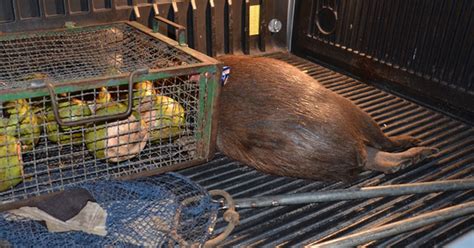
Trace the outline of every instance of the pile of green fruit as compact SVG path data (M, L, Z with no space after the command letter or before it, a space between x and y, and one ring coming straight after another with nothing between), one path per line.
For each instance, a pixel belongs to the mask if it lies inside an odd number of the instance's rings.
M33 110L27 100L22 99L8 102L5 105L7 117L0 118L0 191L4 191L16 185L21 182L23 173L22 151L31 151L38 141L41 133L40 125L40 121L34 110Z
M46 123L46 129L48 140L61 144L77 144L82 142L83 133L81 131L83 126L60 126L57 122L51 107L48 107L46 111L45 121ZM73 121L82 119L92 115L92 113L88 105L84 102L78 99L73 98L70 102L66 101L58 103L59 115L62 121Z
M18 138L21 141L23 150L28 151L32 150L37 143L40 137L41 132L40 125L40 119L33 109L31 107L28 101L24 99L21 99L13 101L7 102L5 105L7 114L10 117L1 119L1 127L0 133Z
M120 162L133 158L143 151L147 141L156 142L165 138L169 139L181 135L185 124L185 110L178 102L169 97L159 95L150 80L134 84L132 113L127 119L111 121L82 126L59 126L53 112L51 106L41 108L35 106L25 99L21 99L4 103L5 114L0 119L0 192L7 190L21 182L23 177L23 169L22 152L31 151L40 140L42 123L48 140L62 145L77 144L85 144L90 153L98 159L105 160L109 162ZM127 105L113 100L111 94L103 86L95 101L90 106L87 102L73 98L69 101L60 101L58 105L59 109L59 117L64 121L71 121L78 120L92 116L108 116L127 111Z
M146 123L141 119L137 112L132 112L128 119L104 123L96 123L95 126L88 129L85 135L86 145L89 151L94 154L97 159L105 159L110 162L119 162L133 158L141 152L144 148L148 139L148 135ZM125 112L127 110L127 106L121 103L115 102L105 88L102 88L97 101L100 105L95 112L95 116L108 116Z
M151 141L155 142L165 138L171 138L179 135L183 130L186 121L184 108L176 101L169 97L159 95L157 91L153 88L153 83L149 81L146 81L135 84L134 101L134 108L139 112L142 119L147 123L149 130Z
M7 135L0 134L0 144L2 144L0 147L0 192L8 189L15 186L22 181L23 173L23 164L21 154L21 146L19 141L15 137Z

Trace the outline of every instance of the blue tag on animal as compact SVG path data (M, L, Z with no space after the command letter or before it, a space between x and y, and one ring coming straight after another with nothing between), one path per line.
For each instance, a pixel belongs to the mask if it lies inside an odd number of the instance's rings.
M230 67L228 66L223 66L223 69L221 79L221 85L224 86L227 82L228 77L229 79L230 73Z

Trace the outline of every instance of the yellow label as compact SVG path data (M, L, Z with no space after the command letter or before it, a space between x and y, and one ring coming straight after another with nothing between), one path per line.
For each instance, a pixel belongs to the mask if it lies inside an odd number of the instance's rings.
M260 5L252 5L250 6L249 17L249 34L250 36L255 35L259 35L260 16Z

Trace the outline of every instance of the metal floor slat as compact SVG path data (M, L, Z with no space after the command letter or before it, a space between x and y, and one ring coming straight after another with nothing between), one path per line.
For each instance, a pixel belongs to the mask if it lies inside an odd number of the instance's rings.
M268 56L288 62L318 80L326 87L353 101L357 105L369 113L387 134L392 135L409 134L421 139L422 144L436 146L441 152L433 159L390 175L373 172L362 172L359 180L351 185L344 184L339 182L331 184L313 181L272 176L261 173L218 154L214 160L206 164L184 170L180 172L208 189L225 189L235 198L249 197L276 194L286 194L343 188L463 178L474 175L474 128L444 115L395 96L319 65L286 53L276 53ZM240 209L241 223L224 243L223 246L298 246L310 244L330 238L336 238L360 230L399 220L433 210L474 199L474 192L468 191L380 198L340 202L322 203L258 209ZM474 215L436 224L407 233L365 244L370 247L437 245L441 246L467 232L474 229ZM216 227L216 233L221 232L226 225L220 217Z

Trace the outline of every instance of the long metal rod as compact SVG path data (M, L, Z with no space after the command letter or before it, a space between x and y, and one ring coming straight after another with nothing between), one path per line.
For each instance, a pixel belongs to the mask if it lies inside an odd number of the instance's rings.
M388 237L412 230L438 222L447 220L466 215L474 213L474 201L473 201L434 211L400 221L356 233L343 237L318 244L311 247L352 247L366 243L371 241Z
M461 179L457 180L450 180L430 182L403 184L382 186L366 187L355 189L334 190L321 192L303 193L287 195L280 195L257 197L249 198L235 199L235 204L237 208L246 208L267 207L285 205L307 204L309 203L335 201L359 199L392 196L438 192L474 189L474 179Z

